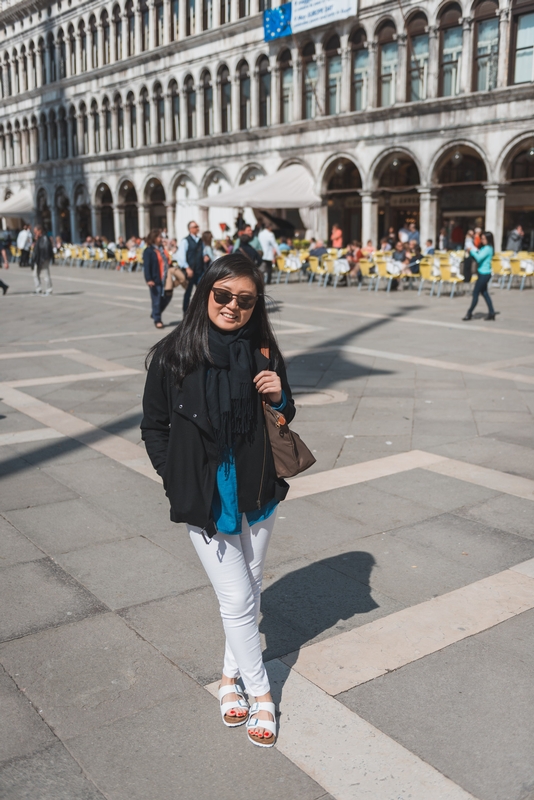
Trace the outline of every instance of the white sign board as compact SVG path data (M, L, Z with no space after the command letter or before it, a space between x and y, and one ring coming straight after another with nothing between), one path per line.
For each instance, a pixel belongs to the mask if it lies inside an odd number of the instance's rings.
M291 28L293 34L336 21L345 19L357 14L357 0L292 0L292 11Z

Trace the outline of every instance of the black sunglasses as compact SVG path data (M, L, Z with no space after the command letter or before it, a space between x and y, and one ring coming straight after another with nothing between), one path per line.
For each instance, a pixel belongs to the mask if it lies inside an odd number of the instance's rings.
M259 296L255 296L247 294L234 294L227 290L216 288L212 288L214 299L217 304L222 306L230 304L232 302L232 298L236 298L237 305L243 310L248 310L254 307Z

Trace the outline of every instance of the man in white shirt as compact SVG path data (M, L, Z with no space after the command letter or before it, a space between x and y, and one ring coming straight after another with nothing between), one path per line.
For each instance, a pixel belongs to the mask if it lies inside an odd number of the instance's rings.
M262 267L265 274L265 283L270 285L272 277L272 263L276 256L280 254L273 231L273 225L268 225L260 232L258 237L263 256Z
M29 224L26 224L18 234L16 243L17 247L20 251L20 257L19 264L21 267L28 266L32 241L33 238Z

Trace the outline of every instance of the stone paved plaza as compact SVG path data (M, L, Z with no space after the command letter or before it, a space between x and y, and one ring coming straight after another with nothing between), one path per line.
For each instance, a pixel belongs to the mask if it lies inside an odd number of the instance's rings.
M146 457L139 431L146 351L160 335L149 318L149 296L141 274L56 267L53 297L34 296L30 271L13 267L2 275L11 287L1 298L0 393L0 694L0 797L10 800L355 800L533 800L534 796L534 504L534 291L493 291L498 321L485 323L482 305L471 323L461 323L468 299L405 291L388 294L294 283L272 286L273 320L289 364L289 375L300 405L294 426L316 453L316 467L293 481L289 499L282 504L268 559L261 626L269 672L280 711L280 737L274 750L261 751L247 743L244 729L224 729L213 694L222 661L223 635L214 596L182 527L170 524L164 492ZM181 289L163 318L170 324L181 318Z

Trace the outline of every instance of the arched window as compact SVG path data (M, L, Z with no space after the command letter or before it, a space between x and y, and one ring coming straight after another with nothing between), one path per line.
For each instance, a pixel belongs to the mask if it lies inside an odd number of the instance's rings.
M7 128L7 160L8 166L14 166L14 147L12 127L11 123L8 123Z
M82 141L78 143L79 145L79 155L87 155L89 152L89 128L86 104L83 101L80 105L79 110L82 120L82 132L83 136Z
M221 132L225 133L231 131L231 86L228 67L222 66L219 71L220 98L221 116Z
M120 6L116 5L113 10L113 29L115 52L115 56L118 61L123 58L123 49L122 18Z
M251 86L248 62L242 62L238 68L239 76L240 102L240 130L246 130L250 128L251 116L251 110L250 106L251 96Z
M488 91L494 89L497 84L497 79L499 44L499 20L496 14L498 10L498 0L481 0L475 10L474 68L473 81L473 87L475 91Z
M156 46L162 46L164 38L164 5L162 0L158 0L155 4L155 41Z
M351 83L351 110L355 111L359 111L367 108L368 100L368 89L367 91L369 77L368 72L369 56L365 31L361 28L356 30L351 34L350 39L352 58Z
M180 136L180 96L178 86L176 80L172 80L169 85L169 91L171 102L172 124L172 140L175 141L179 140Z
M76 40L74 27L71 25L68 31L68 39L69 43L68 52L68 56L70 67L70 74L75 76L77 72L76 53Z
M157 83L154 88L154 101L156 105L157 131L157 143L165 143L165 103L161 84Z
M30 153L30 140L29 135L30 135L27 118L23 118L21 137L21 158L22 164L27 164L31 162Z
M129 122L130 136L131 147L135 149L138 145L137 138L137 108L134 95L131 91L127 96L127 102Z
M76 108L72 105L69 110L69 116L68 123L70 143L70 150L74 158L79 155L78 135L77 126Z
M46 118L44 114L41 114L39 122L39 138L42 145L42 151L39 157L44 161L48 161L50 157L48 142L48 130Z
M243 18L250 15L250 0L239 0L239 18Z
M303 119L314 119L317 113L317 90L318 70L315 53L315 45L310 41L303 49L302 54L303 84Z
M66 76L67 59L66 44L64 36L63 30L59 29L58 36L57 43L58 41L59 69L59 80L64 79Z
M54 82L57 80L56 61L56 49L53 34L50 32L47 37L47 47L49 56L50 70L50 82Z
M36 88L37 84L37 57L34 42L30 41L28 49L28 68L31 75L31 85Z
M188 76L184 82L186 97L187 123L187 138L189 139L196 138L197 134L196 125L196 93L192 76Z
M14 90L15 94L20 93L20 75L18 54L16 48L13 52L13 58L14 80Z
M102 104L102 110L104 125L104 150L109 151L113 150L112 135L112 118L110 105L108 97L104 97Z
M39 126L36 117L32 115L30 122L30 161L33 163L40 160L41 151L39 138Z
M513 8L512 27L510 68L510 83L517 84L528 83L534 81L534 8L530 5L515 3Z
M271 77L269 60L266 56L262 56L258 62L259 99L259 123L260 127L265 127L271 125Z
M294 106L293 91L293 69L290 50L286 49L280 54L279 61L280 87L280 121L283 123L291 123L293 120L293 110Z
M429 37L426 31L428 24L426 16L422 12L418 12L410 18L407 26L408 34L408 55L409 61L407 98L411 102L425 100L427 96L428 68L429 60Z
M114 113L116 114L117 126L117 148L121 150L124 149L124 112L123 108L121 95L117 93L114 98Z
M46 49L43 37L38 41L38 47L41 71L43 84L49 83L49 75L47 67L46 53Z
M326 113L329 115L335 115L340 113L341 109L341 79L342 69L340 43L339 37L335 34L327 42L325 46L326 66Z
M196 0L183 0L186 4L186 37L194 34L196 30Z
M3 168L7 167L7 160L6 139L3 125L0 124L0 149L1 153L0 166Z
M14 147L14 162L15 164L19 164L23 163L22 158L22 144L20 128L20 124L17 119L14 126L14 146L17 142L17 148ZM18 149L18 152L15 150Z
M102 32L103 46L103 55L102 62L104 65L109 64L111 60L110 47L111 35L109 17L107 11L103 11L101 17Z
M203 99L204 121L204 130L203 132L205 136L211 135L213 132L213 90L211 82L211 76L209 71L204 71L202 78Z
M462 15L461 8L456 2L445 8L440 18L440 95L445 96L454 96L460 94L461 63L463 36L463 30L460 21Z
M202 0L202 29L207 30L211 29L213 25L213 4L214 0Z
M231 0L215 0L215 2L220 2L220 20L221 24L229 23L231 20Z
M25 92L28 90L28 61L26 51L26 47L23 45L21 48L20 60L21 70L21 90Z
M141 91L142 121L143 138L142 145L147 146L151 144L150 115L150 104L148 90L144 87Z
M68 154L68 138L67 123L65 109L61 108L58 114L58 157L61 159L66 158Z
M88 67L87 48L87 37L84 20L81 20L78 26L78 30L80 46L80 72L86 72Z
M141 0L140 4L141 18L141 47L142 51L147 51L149 48L149 40L150 42L149 33L150 19L149 8L146 0Z
M170 39L172 41L177 41L179 38L179 4L180 0L171 0L171 16Z
M49 129L50 149L50 159L54 160L58 158L58 135L56 117L55 113L52 109L49 113L49 118L48 125Z
M135 14L133 4L133 0L128 0L126 5L127 25L127 54L129 58L135 54Z
M91 41L91 65L93 69L98 67L99 60L98 57L98 37L96 19L94 15L92 15L89 21Z
M394 22L388 21L383 23L378 32L379 51L378 56L378 106L385 107L393 105L396 101L396 82L398 67L398 48L397 43L394 38L396 34Z
M4 74L5 78L4 91L4 96L11 96L13 93L12 81L10 56L6 53L4 57Z
M94 153L99 153L101 149L100 132L100 117L96 100L93 100L91 106L91 113L93 122L94 148Z

